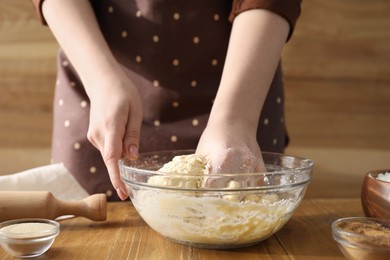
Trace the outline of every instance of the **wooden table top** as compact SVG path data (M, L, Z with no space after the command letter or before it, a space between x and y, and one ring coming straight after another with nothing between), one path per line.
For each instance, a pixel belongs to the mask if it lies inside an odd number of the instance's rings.
M299 207L292 217L282 229L273 236L257 245L245 248L226 250L215 250L194 248L173 242L161 236L147 226L138 214L130 202L108 203L107 221L101 222L96 222L80 217L73 218L60 221L61 231L50 250L37 259L120 259L218 259L344 259L331 235L331 223L340 217L363 216L360 199L304 199ZM0 250L0 259L14 259L3 250Z

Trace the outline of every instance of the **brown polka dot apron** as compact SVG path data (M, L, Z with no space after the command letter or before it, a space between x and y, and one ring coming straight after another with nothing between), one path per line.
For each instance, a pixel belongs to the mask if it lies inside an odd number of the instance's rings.
M144 119L141 131L140 152L179 149L195 149L201 134L206 125L217 90L222 72L231 26L228 19L232 6L232 1L220 0L170 0L140 0L136 1L116 0L101 0L92 2L101 29L116 58L122 65L127 74L138 88L144 104ZM99 151L86 140L89 121L89 100L78 76L62 51L59 51L58 74L55 94L52 157L53 163L63 163L66 167L89 193L106 193L110 200L119 200L110 182L106 168ZM260 118L258 140L262 151L282 152L286 144L286 139L283 108L284 101L281 68L277 70Z

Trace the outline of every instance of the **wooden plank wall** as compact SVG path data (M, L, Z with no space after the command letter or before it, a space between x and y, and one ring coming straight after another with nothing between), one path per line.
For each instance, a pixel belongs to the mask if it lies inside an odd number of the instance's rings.
M287 45L283 54L287 101L286 105L287 121L292 147L329 147L390 149L390 0L303 0L301 17L297 25L293 39ZM35 148L50 147L53 87L55 80L57 45L48 28L41 26L35 17L29 0L1 0L0 7L0 148L11 148L18 147Z
M48 28L41 26L35 18L31 2L27 0L0 0L0 86L1 90L0 101L0 147L4 148L23 147L50 147L51 134L53 87L55 82L57 45Z
M284 54L284 66L286 78L287 102L287 118L292 139L291 145L318 147L334 147L390 149L390 0L303 0L302 8L303 12L297 26L293 40L287 45Z

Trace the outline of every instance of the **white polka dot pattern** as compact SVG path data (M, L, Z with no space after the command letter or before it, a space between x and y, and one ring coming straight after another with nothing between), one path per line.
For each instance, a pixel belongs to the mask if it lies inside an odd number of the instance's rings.
M192 80L194 81L191 81L191 87L194 87L194 89L197 85L197 81L196 80Z
M178 59L174 59L172 62L173 65L175 66L179 66L180 63Z
M176 12L173 14L173 19L175 20L179 20L180 18L180 14Z
M178 139L176 135L172 135L170 139L172 143L173 141L173 143L177 142Z
M81 147L80 143L76 142L74 145L74 149L77 150L79 150Z
M193 38L193 43L198 44L200 42L200 38L196 36Z

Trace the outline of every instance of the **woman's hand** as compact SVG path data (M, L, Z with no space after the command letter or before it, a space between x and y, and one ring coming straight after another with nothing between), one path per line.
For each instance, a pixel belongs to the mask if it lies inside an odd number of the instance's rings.
M230 125L231 126L211 127L207 127L203 133L199 142L196 152L198 154L207 155L210 165L210 171L213 173L246 173L261 172L265 170L260 148L257 143L255 135L249 135L250 131L248 131L239 126L235 127Z
M136 159L138 156L138 150L142 117L142 105L140 97L137 90L124 73L119 73L114 77L108 77L95 83L100 85L96 86L96 91L91 92L90 97L91 102L90 119L88 133L88 139L101 153L109 173L110 179L118 194L121 199L125 199L127 195L126 189L123 183L120 179L118 160L124 155L130 159Z
M256 139L260 114L279 61L282 49L287 38L289 30L289 26L286 20L277 14L264 10L251 10L242 13L235 18L232 30L220 85L213 106L207 126L198 144L197 153L207 155L211 165L211 172L216 173L236 173L264 171L265 169L258 143Z
M266 172L259 146L256 140L256 137L251 130L237 124L223 125L218 126L207 126L200 139L196 152L197 154L206 155L208 160L211 173L223 174L225 173L243 173L242 176L238 174L234 181L238 182L241 187L252 187L256 185L258 178L254 178L250 176L246 176L244 173ZM212 187L227 187L232 179L230 178L225 179L223 176L220 178L213 178L207 181L205 185Z
M123 201L128 196L124 184L120 179L118 161L123 154L132 159L136 159L138 155L139 136L142 117L142 109L141 100L137 91L133 84L125 74L110 50L101 32L90 2L89 0L45 0L42 5L42 10L47 23L59 43L79 75L91 102L90 121L88 133L88 138L101 152L110 176L111 181L119 196Z

